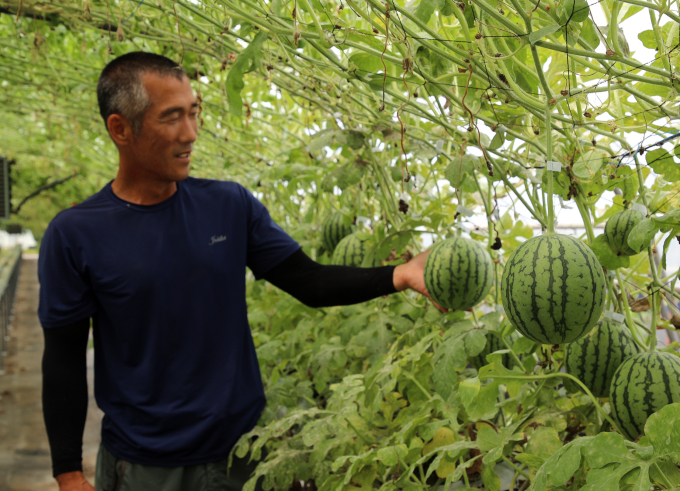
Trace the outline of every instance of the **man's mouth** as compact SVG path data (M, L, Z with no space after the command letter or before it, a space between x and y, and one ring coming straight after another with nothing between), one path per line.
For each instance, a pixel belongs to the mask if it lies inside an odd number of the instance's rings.
M183 158L188 158L190 156L191 152L184 152L186 153L177 154L176 157Z

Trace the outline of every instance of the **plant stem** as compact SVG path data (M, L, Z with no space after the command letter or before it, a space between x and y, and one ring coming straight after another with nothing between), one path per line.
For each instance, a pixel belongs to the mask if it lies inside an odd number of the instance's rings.
M523 468L519 468L510 461L507 457L503 456L502 455L502 459L518 473L524 477L529 480L532 479L521 469Z
M547 223L548 229L547 234L552 236L555 232L555 225L553 197L553 172L547 169L548 163L553 159L551 131L551 120L552 112L549 101L546 99L545 110L545 120L546 142L546 167L545 172L547 172L547 194L546 198L548 202L548 216Z

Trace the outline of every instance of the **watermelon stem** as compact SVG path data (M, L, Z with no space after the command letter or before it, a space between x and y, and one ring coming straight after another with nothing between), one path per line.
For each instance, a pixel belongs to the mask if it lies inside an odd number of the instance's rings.
M643 349L646 349L646 345L642 341L638 332L637 327L633 321L628 300L628 296L624 286L625 285L624 281L621 276L620 270L618 268L616 272L619 285L621 292L622 302L624 307L624 311L626 318L626 325L630 328L631 334L637 345Z
M574 196L574 198L582 218L586 232L588 236L589 244L593 244L595 237L590 217L590 213L583 202L580 195Z
M501 337L501 339L504 344L509 351L513 359L516 363L518 367L519 367L523 370L525 370L523 363L521 361L518 356L512 349L512 348L505 337Z
M587 387L577 378L567 373L548 373L550 374L536 375L503 375L499 377L498 376L494 377L490 376L492 378L518 380L544 380L552 378L568 378L577 383L588 397L590 398L600 414L615 428L619 429L619 432L621 432L618 426L602 408L597 399Z
M547 189L548 213L547 224L548 228L547 235L553 235L555 232L555 219L553 199L553 171L547 170L547 164L546 162L547 182ZM551 132L552 128L551 123L552 110L548 101L546 98L546 117L545 121L546 141L546 158L547 162L551 162L553 158Z

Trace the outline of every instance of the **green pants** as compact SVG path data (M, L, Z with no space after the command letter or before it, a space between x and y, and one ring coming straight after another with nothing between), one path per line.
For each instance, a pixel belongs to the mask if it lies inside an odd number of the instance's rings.
M251 476L257 464L256 460L249 463L247 458L241 459L234 456L231 468L227 469L228 459L212 463L181 467L163 467L149 466L127 462L116 457L107 450L104 446L100 445L97 457L95 480L95 487L97 491L234 491L241 490L244 484ZM256 491L261 490L261 482L257 482Z

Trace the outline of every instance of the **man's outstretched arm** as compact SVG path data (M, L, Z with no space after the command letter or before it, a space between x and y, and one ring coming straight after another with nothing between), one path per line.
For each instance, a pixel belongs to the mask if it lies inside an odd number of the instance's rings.
M86 318L70 325L56 328L44 329L45 347L42 363L43 381L42 401L44 418L51 451L53 473L60 485L60 490L73 489L91 489L82 475L82 453L83 433L86 419L88 402L88 391L86 373L86 352L89 333L90 319Z
M389 266L370 268L324 265L317 263L307 256L302 250L298 250L264 275L264 279L295 297L303 303L312 307L321 307L356 304L381 296L410 288L427 296L423 275L424 263L429 251L419 254L407 263L397 266Z

